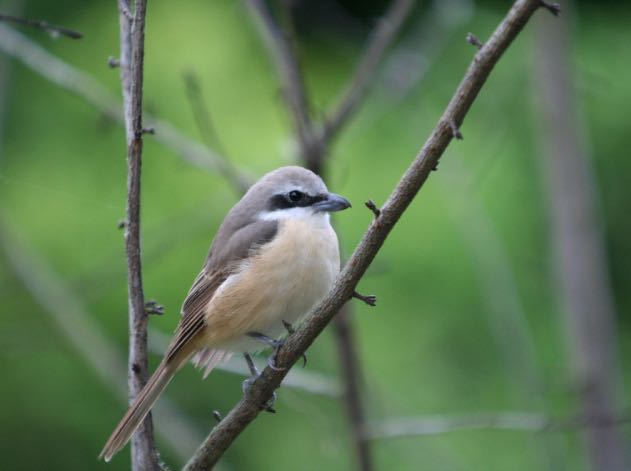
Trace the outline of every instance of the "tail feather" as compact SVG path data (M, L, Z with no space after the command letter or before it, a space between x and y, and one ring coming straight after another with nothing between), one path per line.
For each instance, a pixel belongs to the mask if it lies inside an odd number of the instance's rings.
M139 394L111 435L100 454L98 459L104 459L107 463L121 449L125 446L134 432L147 415L150 410L162 392L171 380L181 365L186 362L171 363L167 364L163 362L156 370Z

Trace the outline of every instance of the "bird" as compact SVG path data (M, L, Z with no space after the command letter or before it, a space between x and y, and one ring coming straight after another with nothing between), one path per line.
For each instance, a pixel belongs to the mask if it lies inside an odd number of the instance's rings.
M181 317L163 359L110 436L99 456L107 462L124 447L173 377L189 361L204 371L204 378L217 366L235 353L243 353L254 379L257 372L249 356L269 346L279 348L284 333L303 319L330 290L340 269L339 242L330 222L330 213L347 209L352 205L346 198L330 192L321 178L310 170L297 166L284 166L262 176L228 212L215 236L201 271L194 281L181 307Z

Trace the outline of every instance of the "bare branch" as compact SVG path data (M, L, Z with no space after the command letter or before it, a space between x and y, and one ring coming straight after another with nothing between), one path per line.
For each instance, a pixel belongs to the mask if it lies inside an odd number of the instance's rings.
M376 71L385 53L394 40L415 4L415 0L394 0L389 7L384 17L379 20L379 24L372 33L363 53L338 103L330 113L330 117L324 122L323 138L326 142L332 140L357 109L366 95L376 75Z
M77 294L47 262L36 254L33 249L9 231L9 224L0 220L0 248L13 272L33 298L50 317L60 333L76 351L80 359L90 366L105 388L109 388L121 402L127 402L127 389L123 376L126 369L124 356L93 321L94 316L89 314L87 309ZM183 462L191 455L191 441L196 444L204 437L200 430L184 419L185 414L165 397L155 406L154 411L163 427L157 427L157 432L173 453Z
M204 104L201 87L197 77L194 73L190 72L184 75L184 79L187 95L196 124L201 135L209 150L215 148L224 156L223 160L224 164L219 170L239 196L246 192L252 183L250 179L246 179L233 165L221 143L212 124L209 111Z
M129 0L118 0L118 2L119 14L123 15L129 22L133 21L133 15L130 10Z
M334 398L339 398L341 395L341 387L337 380L322 373L301 369L292 369L284 379L282 385L284 387L313 394ZM215 369L245 377L251 376L251 373L240 357L232 357L219 365ZM151 352L159 356L163 356L170 341L170 337L161 332L154 329L150 329L150 333L149 348ZM254 363L258 370L264 369L268 361L253 357Z
M45 21L39 20L32 20L14 16L0 13L0 21L4 21L36 28L50 33L53 37L58 36L64 36L73 39L79 39L83 37L82 33L63 27L51 24Z
M417 194L453 137L449 122L461 123L499 58L521 30L539 5L538 0L517 0L484 47L476 55L453 97L432 133L391 194L381 211L380 217L372 222L368 230L340 274L332 290L295 333L289 336L276 357L276 364L281 370L266 368L228 415L214 428L186 466L185 471L207 470L216 463L233 441L258 415L281 382L289 367L296 362L346 302L350 299L355 288L398 220Z
M119 2L120 45L120 70L122 86L127 148L127 195L125 237L127 264L129 315L129 336L128 383L130 404L132 403L145 385L148 379L147 326L149 316L145 309L142 279L140 236L140 196L143 137L142 106L143 90L144 38L146 7L146 0L135 0L135 12L132 20L123 5L127 2ZM132 470L137 471L160 471L160 465L154 439L152 418L150 413L131 437L131 448Z
M540 19L537 39L536 96L540 96L540 113L536 121L540 127L537 135L541 140L541 163L548 196L550 238L553 246L558 288L555 293L558 297L568 349L572 381L576 389L582 416L607 421L614 416L623 397L619 353L615 302L609 277L608 258L599 209L599 190L586 143L589 134L581 121L573 77L572 47L573 42L568 15L557 19L546 17ZM621 471L630 469L631 464L624 434L614 428L587 427L583 436L591 470Z
M514 385L514 391L519 394L516 398L523 404L532 409L544 410L549 407L545 397L543 374L540 370L531 330L527 321L515 278L515 274L502 239L498 233L474 185L463 158L454 158L449 161L448 173L440 181L444 194L442 200L446 202L469 255L474 272L478 281L479 295L485 307L483 314L505 366L507 377ZM536 446L542 459L539 469L558 470L554 463L559 463L561 451L555 440L550 440L545 437L534 437ZM514 123L504 122L505 129L495 127L495 134L500 137ZM519 375L510 374L519 370Z
M310 161L315 158L312 154L319 155L318 144L314 138L308 100L302 75L296 54L294 49L294 45L280 28L263 0L247 0L250 9L256 19L267 47L268 52L275 63L282 85L283 95L291 112L295 129L303 156L303 160Z
M299 139L301 160L304 166L323 177L326 172L326 162L330 143L309 116L310 106L299 69L296 51L296 38L288 6L283 10L287 18L287 32L283 34L262 1L251 2L252 8L261 18L266 28L263 32L268 39L268 48L276 59L279 74L285 81L285 89L291 92L285 96L294 100L286 100L289 113L293 118ZM348 306L345 319L338 318L334 324L335 340L338 347L338 354L342 370L345 403L351 428L360 469L367 471L373 469L369 443L359 433L365 422L359 385L361 372L360 361L353 343L352 325L349 318L351 307ZM377 50L382 40L373 43L371 56L377 64L382 51ZM358 82L355 86L363 87L365 82ZM380 30L388 29L387 21ZM379 38L387 41L387 37L378 34ZM369 301L373 298L364 298Z
M333 320L334 326L334 333L338 350L338 357L340 361L341 374L344 379L344 398L346 410L349 417L352 438L358 463L358 468L362 471L372 471L375 467L372 457L371 444L365 437L363 432L366 426L362 391L363 380L360 361L356 350L356 343L350 317L352 313L347 303Z
M432 416L412 418L391 419L378 423L372 424L365 432L368 439L377 440L417 436L436 435L464 431L490 429L529 432L553 432L570 431L588 427L610 427L628 424L631 420L630 414L623 414L607 422L600 422L587 418L555 419L544 414L533 412L496 412L492 413L482 413L458 416Z
M32 70L51 82L83 99L108 118L119 124L124 126L124 120L119 99L112 94L92 76L74 67L48 52L25 36L5 25L0 24L0 50L17 59ZM209 172L216 172L226 176L226 170L225 158L185 136L167 121L158 119L145 113L143 118L157 130L154 139L165 147L173 151L188 163ZM239 181L249 181L248 176L241 171L237 171Z

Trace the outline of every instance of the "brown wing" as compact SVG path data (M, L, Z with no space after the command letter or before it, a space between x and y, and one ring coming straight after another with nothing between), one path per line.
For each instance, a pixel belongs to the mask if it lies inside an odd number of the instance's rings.
M165 356L167 362L176 356L189 341L205 328L206 322L205 318L206 314L205 309L219 287L236 269L239 261L249 256L252 251L259 248L273 239L277 231L277 221L256 221L239 229L224 243L219 246L214 242L204 266L194 282L182 306L182 318L177 328L172 342Z

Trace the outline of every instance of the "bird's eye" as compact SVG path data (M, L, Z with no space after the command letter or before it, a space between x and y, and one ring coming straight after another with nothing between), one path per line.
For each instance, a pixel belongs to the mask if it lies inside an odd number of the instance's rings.
M296 190L294 190L288 193L288 197L291 202L296 203L300 201L303 197L305 195L301 192Z

